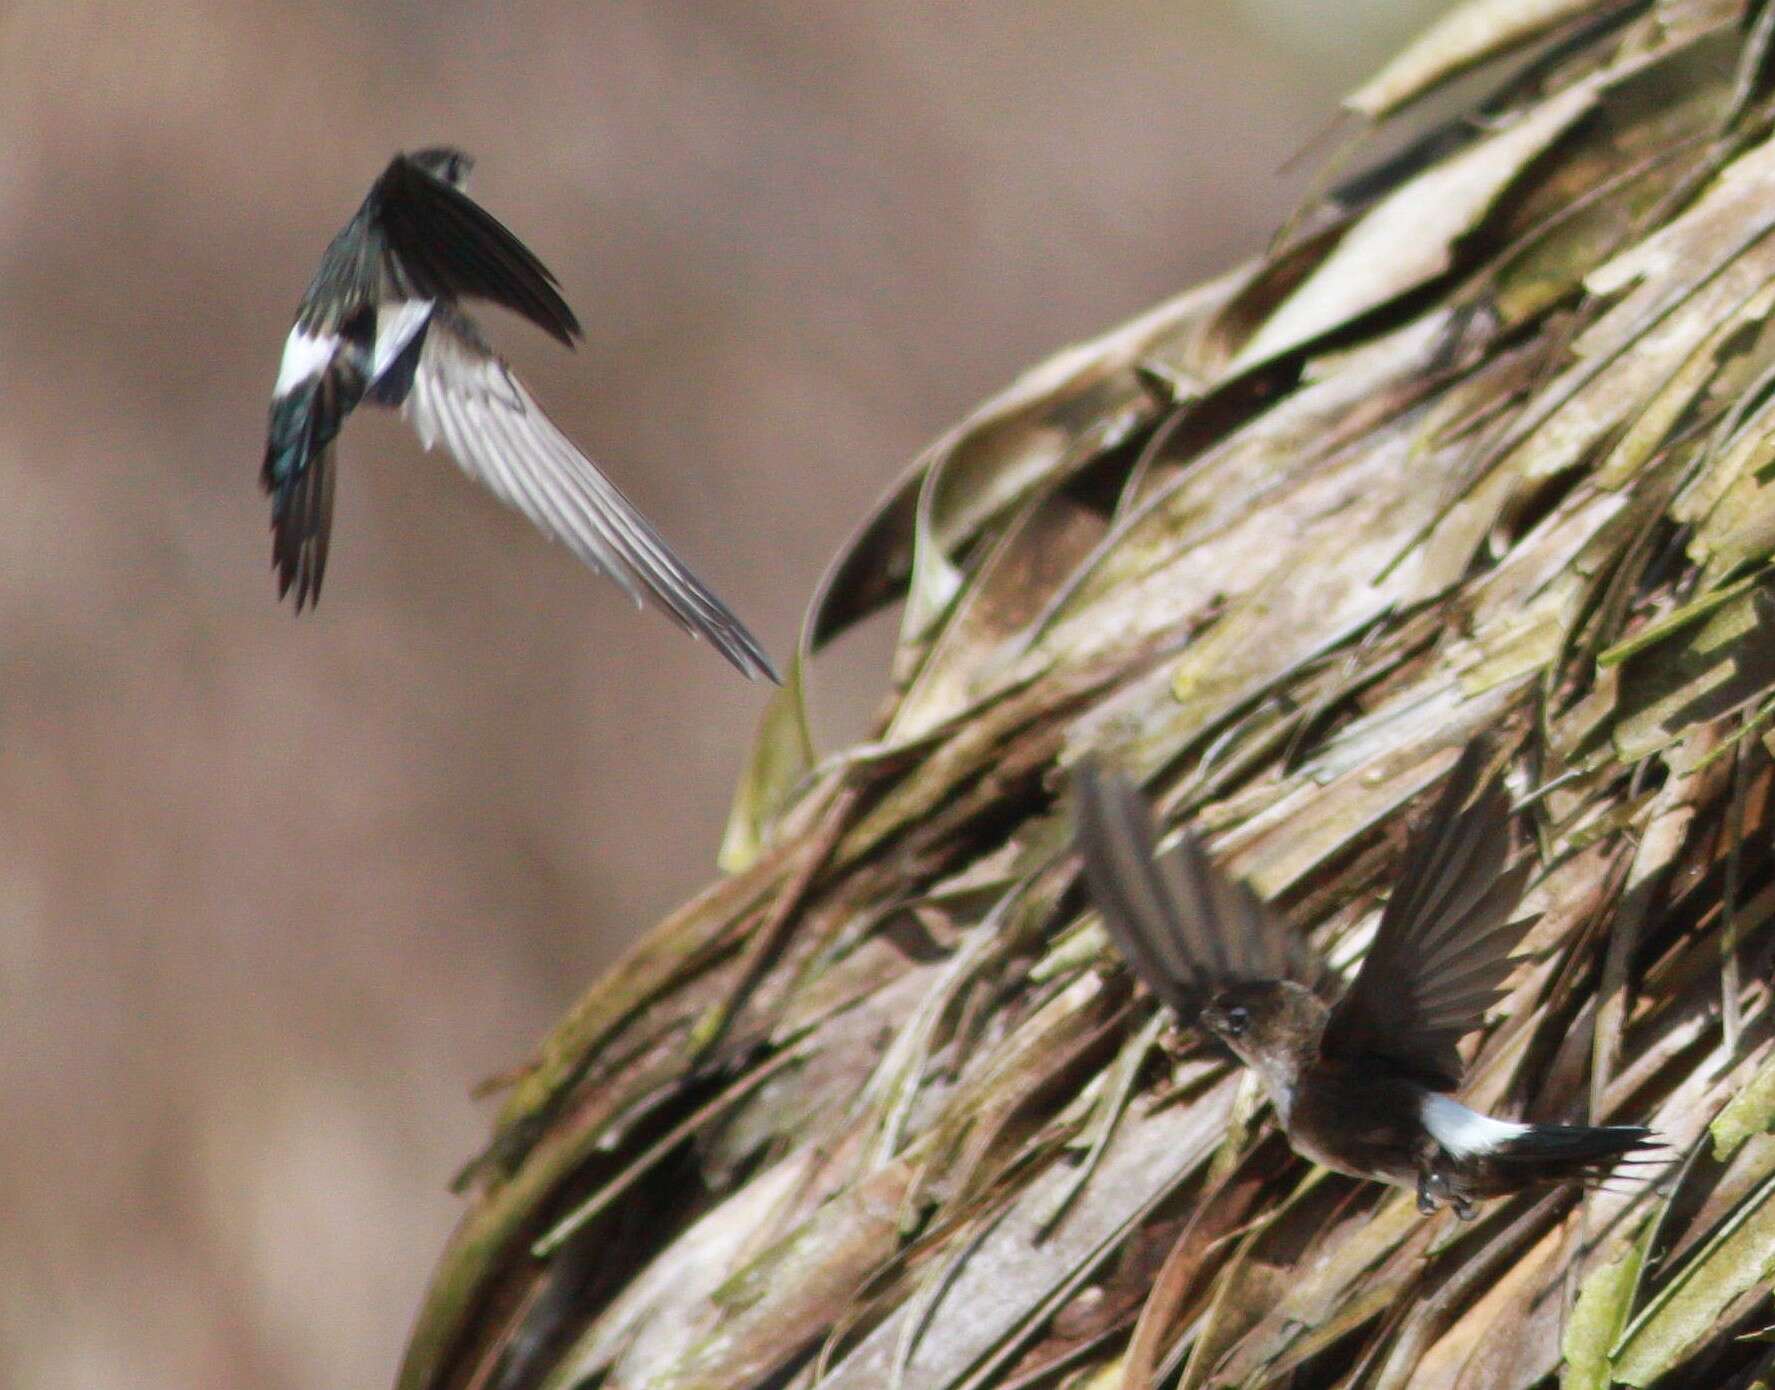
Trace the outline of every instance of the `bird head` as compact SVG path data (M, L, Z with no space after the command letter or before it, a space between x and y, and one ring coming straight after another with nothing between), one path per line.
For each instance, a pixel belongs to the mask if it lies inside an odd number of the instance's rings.
M1215 994L1199 1015L1200 1026L1226 1044L1244 1062L1259 1072L1273 1087L1291 1088L1300 1069L1315 1055L1326 1021L1327 1007L1309 990L1293 981L1271 980L1233 985Z
M465 188L468 176L473 167L473 159L463 151L447 146L436 146L414 151L407 156L410 162L426 172L458 189Z

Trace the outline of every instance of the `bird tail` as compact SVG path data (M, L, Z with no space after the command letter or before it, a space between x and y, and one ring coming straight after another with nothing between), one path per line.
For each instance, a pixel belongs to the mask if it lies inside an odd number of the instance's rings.
M1486 1156L1501 1167L1532 1166L1548 1181L1571 1181L1594 1182L1608 1176L1620 1164L1662 1163L1664 1146L1652 1130L1639 1126L1601 1126L1531 1125L1521 1134L1509 1139Z
M297 610L318 601L328 556L334 493L334 447L343 420L363 393L362 377L343 356L324 374L274 400L260 484L272 499L273 562L280 599L294 586Z

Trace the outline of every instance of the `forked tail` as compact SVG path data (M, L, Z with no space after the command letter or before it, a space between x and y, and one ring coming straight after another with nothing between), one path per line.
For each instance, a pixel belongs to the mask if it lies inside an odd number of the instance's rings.
M1620 1164L1661 1162L1664 1146L1652 1130L1639 1126L1600 1126L1530 1125L1521 1134L1511 1137L1486 1156L1505 1170L1519 1165L1533 1167L1541 1179L1552 1182L1569 1181L1592 1182L1605 1178Z

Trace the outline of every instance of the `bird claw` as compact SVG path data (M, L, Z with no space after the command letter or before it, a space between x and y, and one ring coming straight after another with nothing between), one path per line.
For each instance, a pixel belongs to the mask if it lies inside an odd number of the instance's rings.
M1467 1196L1453 1189L1446 1175L1424 1166L1420 1171L1417 1186L1417 1207L1420 1213L1426 1215L1435 1214L1446 1201L1459 1221L1472 1221L1478 1214L1477 1204Z

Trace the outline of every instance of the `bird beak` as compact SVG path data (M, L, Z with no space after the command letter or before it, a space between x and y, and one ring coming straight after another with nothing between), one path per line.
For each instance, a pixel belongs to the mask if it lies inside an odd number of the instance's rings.
M1210 1005L1204 1007L1198 1015L1197 1020L1200 1027L1217 1036L1222 1035L1227 1025L1226 1014L1216 1006Z

